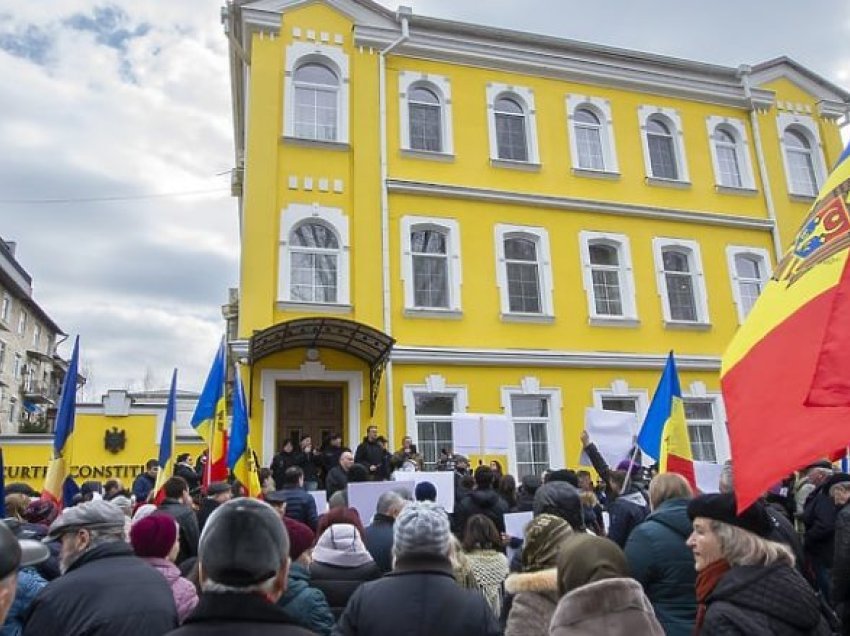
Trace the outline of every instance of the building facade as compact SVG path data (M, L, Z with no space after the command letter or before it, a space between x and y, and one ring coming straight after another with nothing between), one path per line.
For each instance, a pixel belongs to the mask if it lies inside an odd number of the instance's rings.
M286 438L340 432L353 447L373 422L395 447L410 434L433 465L441 448L450 448L452 412L505 413L513 424L514 444L505 459L514 475L577 463L586 407L645 413L669 349L676 353L695 458L722 462L729 454L718 374L722 352L792 239L841 148L839 124L850 106L850 94L787 58L733 68L415 15L404 7L395 14L368 0L258 0L229 2L223 19L230 47L236 161L232 188L240 203L241 285L228 309L231 353L240 363L250 402L253 446L266 464Z
M0 435L34 434L51 432L59 390L68 364L56 354L57 338L66 336L33 297L32 278L15 258L16 244L0 239Z

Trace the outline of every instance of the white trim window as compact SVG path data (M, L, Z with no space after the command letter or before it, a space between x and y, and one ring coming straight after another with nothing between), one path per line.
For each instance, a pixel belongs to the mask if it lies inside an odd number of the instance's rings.
M9 402L9 423L14 426L19 424L18 401L16 397L10 395ZM13 432L17 433L18 431L16 427Z
M0 321L8 322L10 316L12 305L12 298L9 293L3 292L2 304L0 306Z
M349 243L348 220L338 209L296 204L292 204L282 213L280 234L279 263L280 268L278 297L281 302L304 303L315 305L347 305L349 301Z
M712 116L707 118L707 126L712 160L717 187L735 190L751 190L755 188L754 180L745 125L741 120L730 118Z
M442 448L450 451L453 447L452 424L452 414L466 412L468 399L466 387L445 386L444 382L437 382L438 386L430 382L425 385L404 385L403 390L403 397L406 416L407 434L416 442L418 452L423 456L424 470L436 470ZM441 380L440 376L431 376Z
M658 288L662 301L662 309L665 322L669 325L682 324L706 325L709 321L708 307L700 249L697 242L688 240L657 238L652 240L657 274Z
M683 398L686 421L694 460L717 463L719 453L715 433L715 429L717 425L716 406L714 399L705 399Z
M530 89L500 84L488 84L487 90L490 149L491 161L534 165L539 164L539 159L537 143L536 118L533 93Z
M27 328L28 316L27 312L22 309L20 309L19 317L17 329L17 333L20 335L24 334Z
M407 216L402 218L402 277L404 284L405 309L414 311L461 312L461 276L460 237L458 223L453 219Z
M689 177L685 153L681 118L675 109L641 106L638 111L647 179L652 183L674 182L689 183Z
M2 376L4 371L5 364L5 360L7 348L6 343L0 339L0 376Z
M593 389L593 403L595 408L609 411L631 413L635 414L638 424L642 422L649 405L649 395L647 390L641 389L631 389L625 380L619 379L613 381L610 389Z
M583 281L588 303L588 310L591 321L600 320L637 320L635 297L635 289L629 239L626 235L585 231L581 231L579 236L583 273Z
M608 100L578 95L568 95L566 99L570 148L574 172L604 173L615 174L619 172L614 142L614 134L610 104Z
M772 275L770 258L767 250L760 248L737 246L727 246L726 253L734 301L736 305L740 324L742 325Z
M286 47L286 65L284 83L285 98L284 113L284 136L323 142L348 142L348 103L349 69L348 56L339 47L303 42L295 42Z
M540 476L545 469L564 465L561 413L562 405L560 388L541 388L536 378L524 378L521 387L502 387L501 392L502 407L506 416L511 420L514 431L514 445L509 454L509 472L519 479L528 473Z
M495 229L497 262L497 284L500 289L502 316L553 317L551 258L547 231L543 228L497 224Z
M823 149L816 124L810 116L781 113L777 116L777 122L789 194L807 198L815 198L826 177L826 170L823 154Z
M453 151L451 114L451 86L448 79L441 76L401 71L399 75L400 119L401 148L405 150L451 155Z
M41 340L42 328L40 324L35 324L33 330L32 346L37 350L41 344Z
M16 381L20 381L22 379L23 365L23 359L21 354L15 353L14 356L13 372L13 376Z

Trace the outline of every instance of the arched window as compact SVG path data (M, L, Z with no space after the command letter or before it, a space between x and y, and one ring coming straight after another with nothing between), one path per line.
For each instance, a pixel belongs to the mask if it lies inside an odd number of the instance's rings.
M442 131L442 109L441 100L433 89L427 86L417 85L410 89L408 93L409 123L410 149L438 152L443 152Z
M498 159L527 162L529 157L526 118L526 112L517 99L511 96L499 96L494 104L495 127Z
M339 86L340 82L336 73L328 66L320 62L309 61L297 67L294 74L295 109L294 118L294 133L296 137L322 141L336 141L338 130Z
M542 313L540 267L537 242L533 236L507 236L504 240L504 251L508 291L509 311L517 313Z
M339 241L334 231L324 224L313 222L306 222L297 226L290 235L289 245L291 262L290 269L290 297L292 301L324 303L338 303L338 274L340 254Z
M765 249L751 246L739 246L729 245L726 250L733 296L738 312L739 323L742 324L752 309L771 276L769 252Z
M659 117L650 117L646 123L646 136L652 177L675 180L679 179L679 173L673 131L668 123Z
M784 132L783 139L790 178L793 193L809 196L816 196L818 192L818 183L815 170L815 162L812 144L802 131L789 127Z
M413 229L410 237L414 294L414 307L419 308L449 308L449 260L447 242L447 232L434 229Z
M578 108L573 115L573 123L576 139L576 147L578 155L578 168L593 170L605 170L605 165L602 136L602 125L597 115L588 108Z
M612 245L598 242L591 244L588 248L595 305L597 315L604 316L623 316L623 304L621 284L621 268L618 248Z
M719 185L727 187L738 188L743 187L742 172L739 157L739 144L732 132L724 127L717 127L714 132L713 139L717 163Z
M665 284L671 320L688 321L697 321L698 317L695 284L695 274L688 251L671 248L662 251Z

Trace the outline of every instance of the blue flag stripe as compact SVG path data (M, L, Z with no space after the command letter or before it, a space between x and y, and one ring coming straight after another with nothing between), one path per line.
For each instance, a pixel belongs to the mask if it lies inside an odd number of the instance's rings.
M243 386L237 367L234 381L232 419L231 424L231 431L227 455L227 462L228 468L232 471L241 457L247 449L248 445L249 426Z
M75 342L69 366L63 382L55 427L54 444L54 454L57 456L61 455L67 441L74 429L79 350L79 336L77 336Z
M158 461L161 468L164 468L171 457L173 452L173 431L176 414L176 393L177 371L178 370L174 369L167 404L160 443L159 456Z
M681 397L681 390L672 350L668 356L664 371L659 382L637 439L638 446L645 452L656 460L660 459L661 441L664 428L671 415L673 397Z
M191 419L191 425L196 428L200 424L208 420L214 419L217 406L223 394L225 374L225 349L224 340L222 339L200 396L195 410Z

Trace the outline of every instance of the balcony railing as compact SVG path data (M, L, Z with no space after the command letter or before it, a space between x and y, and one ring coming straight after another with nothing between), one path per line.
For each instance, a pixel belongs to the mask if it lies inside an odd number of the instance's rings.
M21 383L21 390L24 400L41 404L53 404L57 397L56 392L53 386L47 383L37 382L25 382Z

